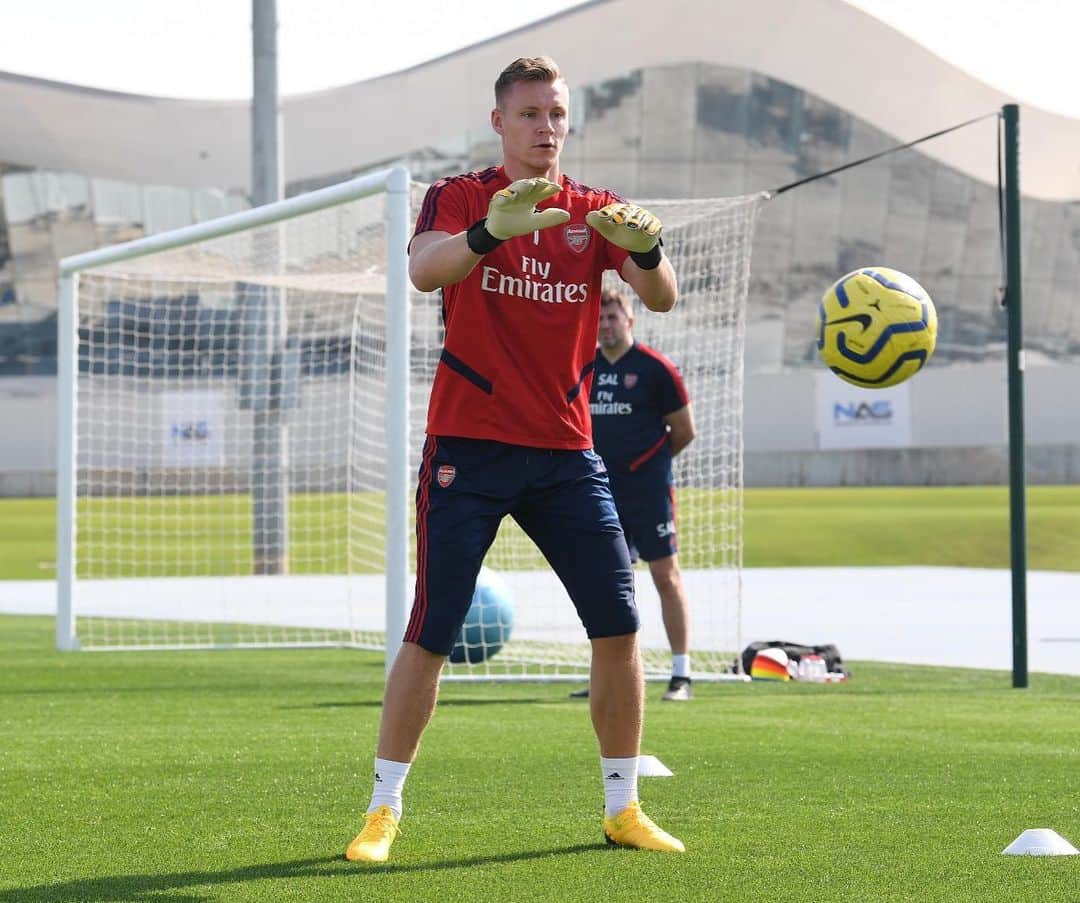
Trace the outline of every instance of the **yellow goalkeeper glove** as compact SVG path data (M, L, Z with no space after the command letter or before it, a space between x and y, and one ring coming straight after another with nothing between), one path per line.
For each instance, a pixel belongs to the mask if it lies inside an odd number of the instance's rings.
M468 230L467 239L470 249L479 254L489 253L504 240L568 222L571 216L565 209L551 208L540 211L536 209L536 205L560 192L562 187L542 177L515 181L507 187L496 192L490 202L486 219L477 222Z
M586 222L612 243L629 251L635 262L643 269L652 269L659 265L662 255L660 251L662 224L658 218L640 206L627 203L614 203L587 214Z
M569 221L570 215L566 210L551 208L541 211L536 211L536 205L562 191L560 186L544 178L517 180L509 186L495 193L490 202L486 224L487 231L494 237L502 240L530 233L542 229L563 224Z

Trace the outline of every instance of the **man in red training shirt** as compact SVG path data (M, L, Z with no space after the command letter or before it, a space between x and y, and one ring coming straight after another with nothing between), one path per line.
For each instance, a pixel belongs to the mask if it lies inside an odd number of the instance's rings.
M685 847L644 815L637 800L637 766L643 717L644 681L636 634L639 626L630 559L601 458L593 451L589 406L603 271L615 269L653 311L669 311L678 299L675 275L660 246L660 221L609 191L586 187L561 173L559 158L568 132L569 89L553 60L540 57L515 60L497 78L491 123L502 142L503 165L438 181L427 192L409 249L410 279L420 291L442 290L445 340L432 391L417 496L417 587L410 622L387 682L375 765L374 790L363 829L346 850L350 861L383 862L399 829L404 781L436 702L440 673L469 609L479 568L504 516L511 515L538 546L564 584L592 643L591 716L599 743L605 794L604 836L610 844L680 853Z

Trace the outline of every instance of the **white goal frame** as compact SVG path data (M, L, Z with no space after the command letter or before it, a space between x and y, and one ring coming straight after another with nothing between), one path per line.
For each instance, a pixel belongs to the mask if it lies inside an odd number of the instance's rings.
M404 635L409 589L409 402L410 296L407 267L407 248L410 232L410 175L406 168L399 166L374 172L337 185L220 218L62 259L59 265L58 340L57 583L56 645L59 650L73 651L81 648L76 629L79 584L75 572L77 466L78 292L81 272L275 223L382 192L387 195L387 378L386 423L387 461L385 515L386 543L386 661L388 670Z

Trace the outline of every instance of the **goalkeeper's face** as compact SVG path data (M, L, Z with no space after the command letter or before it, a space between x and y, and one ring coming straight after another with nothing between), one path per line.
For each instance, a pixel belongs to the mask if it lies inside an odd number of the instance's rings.
M499 106L492 111L492 126L502 139L504 162L513 179L527 176L552 176L558 174L558 161L568 130L569 92L565 81L559 79L553 82L527 81L513 83L506 91Z

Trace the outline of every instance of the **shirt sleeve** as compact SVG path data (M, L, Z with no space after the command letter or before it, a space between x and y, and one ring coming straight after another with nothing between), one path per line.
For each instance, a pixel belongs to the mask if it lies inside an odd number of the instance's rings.
M613 243L601 238L605 251L605 260L604 269L620 272L623 264L629 256L629 252ZM613 192L605 192L601 195L599 204L593 209L599 209L612 203L625 203L624 199Z
M660 374L659 407L662 417L679 410L689 404L690 398L681 374L676 366L666 358L658 362Z
M413 238L427 231L437 231L456 234L468 229L477 218L470 219L467 193L463 188L463 183L459 179L449 178L440 180L431 185L426 194L414 228Z

